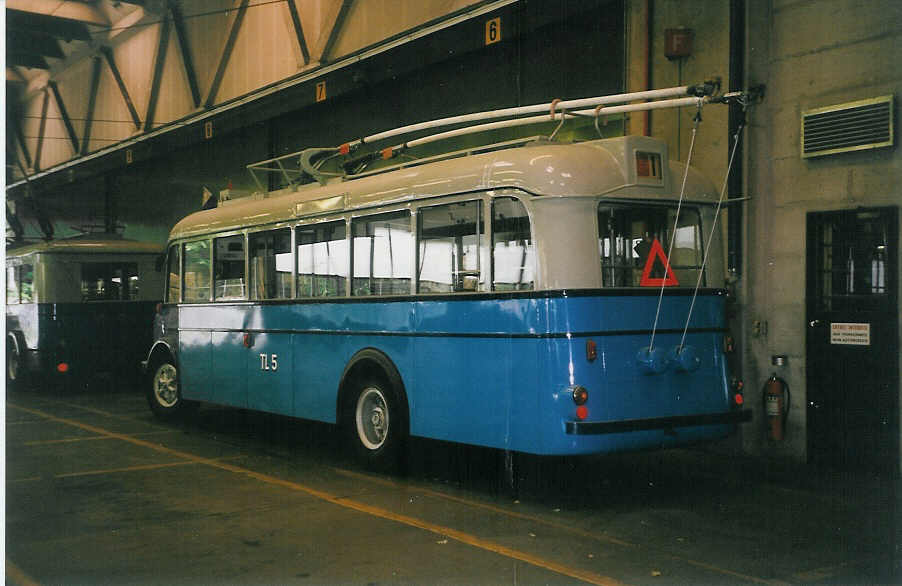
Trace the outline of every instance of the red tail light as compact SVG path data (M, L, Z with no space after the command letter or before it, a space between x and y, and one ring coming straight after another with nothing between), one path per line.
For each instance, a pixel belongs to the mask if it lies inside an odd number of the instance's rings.
M57 364L56 369L59 373L65 374L69 371L69 367L68 363L64 362L62 362Z

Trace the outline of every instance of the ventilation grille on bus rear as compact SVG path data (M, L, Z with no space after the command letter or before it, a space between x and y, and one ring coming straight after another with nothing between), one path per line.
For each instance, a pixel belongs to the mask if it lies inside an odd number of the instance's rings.
M876 98L806 111L802 115L802 157L807 158L851 151L893 146L893 95Z

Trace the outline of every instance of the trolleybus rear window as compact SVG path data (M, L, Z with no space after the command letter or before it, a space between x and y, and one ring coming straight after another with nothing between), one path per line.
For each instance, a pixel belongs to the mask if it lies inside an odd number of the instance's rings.
M649 205L612 205L602 202L598 211L599 245L604 287L636 287L651 283L660 284L667 275L665 261L671 243L676 207ZM669 260L674 279L666 279L668 284L695 287L702 264L703 251L700 227L700 217L697 209L682 207ZM660 255L649 255L660 246ZM700 285L706 286L703 277Z
M138 263L100 263L86 262L81 264L81 293L83 301L138 300L139 290Z

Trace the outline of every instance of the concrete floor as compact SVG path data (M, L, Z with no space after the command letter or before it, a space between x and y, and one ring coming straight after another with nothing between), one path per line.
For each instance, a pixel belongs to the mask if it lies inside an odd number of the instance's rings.
M509 457L497 451L418 440L411 443L409 473L402 478L367 474L343 458L332 427L231 409L204 407L188 421L168 425L153 418L139 389L70 391L31 390L6 394L6 581L11 584L392 584L563 584L584 582L602 584L864 583L889 580L896 487L869 477L776 470L749 460L698 450L679 450L608 457L564 458Z

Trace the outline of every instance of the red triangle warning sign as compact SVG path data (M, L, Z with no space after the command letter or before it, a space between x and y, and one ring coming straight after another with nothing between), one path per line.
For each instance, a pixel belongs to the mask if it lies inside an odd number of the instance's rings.
M655 238L650 248L640 281L640 286L644 287L657 286L677 286L679 283L672 270L669 262L658 239ZM655 263L660 258L662 268L666 269L666 277L653 277L651 276ZM664 273L660 268L654 271L658 274Z

